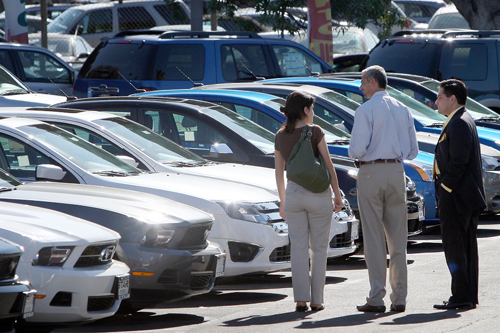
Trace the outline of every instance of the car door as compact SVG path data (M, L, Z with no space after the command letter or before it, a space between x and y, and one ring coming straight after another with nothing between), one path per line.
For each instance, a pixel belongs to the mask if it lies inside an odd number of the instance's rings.
M74 175L61 165L43 153L28 144L9 135L0 132L0 163L1 167L14 176L24 182L32 182L36 180L36 167L41 164L51 164L59 166L67 173L62 180L61 182L78 183L78 181Z
M21 68L17 72L20 79L32 90L39 93L45 93L57 95L63 95L62 91L69 96L73 96L74 71L70 66L64 63L59 59L49 53L42 52L37 50L23 49L19 49L13 48L13 54Z

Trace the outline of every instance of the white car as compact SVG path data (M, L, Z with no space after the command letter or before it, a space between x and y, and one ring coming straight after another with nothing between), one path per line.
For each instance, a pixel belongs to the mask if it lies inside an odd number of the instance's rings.
M248 165L211 162L188 150L142 125L123 117L99 111L88 111L74 112L67 109L54 108L40 109L35 108L24 111L12 111L4 113L0 111L0 115L8 116L27 117L43 121L59 126L104 149L116 155L125 155L132 158L131 163L140 169L148 171L189 174L234 181L244 184L257 185L278 196L274 172L274 169ZM345 208L333 217L330 238L335 243L335 238L343 238L343 233L348 239L354 232L354 239L358 235L359 223L350 212L349 203L345 200ZM357 249L353 243L352 246L329 247L328 255L330 258L342 256L352 253Z
M118 233L106 228L72 216L46 209L11 203L0 203L0 232L3 237L24 247L24 252L21 256L17 270L20 279L29 281L30 285L37 290L33 316L17 321L22 326L53 325L92 321L113 315L118 309L122 299L129 297L129 269L126 264L112 259L120 237Z
M27 118L8 118L0 120L0 140L3 150L0 154L0 167L23 181L47 180L105 186L139 191L157 195L195 207L213 215L215 220L208 239L219 244L227 254L225 275L229 276L255 272L267 272L290 268L289 260L287 224L283 222L279 214L279 197L260 187L201 176L176 173L157 173L143 172L96 146L58 127Z
M48 106L52 104L67 101L66 97L55 95L36 93L32 91L22 83L19 79L6 69L0 65L0 108L9 108L10 110L13 108L19 107Z
M158 303L170 301L211 292L216 278L223 275L226 256L216 243L207 242L207 235L213 224L213 219L211 215L189 206L153 195L140 192L99 186L45 182L35 182L24 184L0 169L0 201L23 204L51 209L90 221L118 232L121 237L114 258L130 266L130 280L131 296L123 305L122 310L136 310L146 307L151 307Z

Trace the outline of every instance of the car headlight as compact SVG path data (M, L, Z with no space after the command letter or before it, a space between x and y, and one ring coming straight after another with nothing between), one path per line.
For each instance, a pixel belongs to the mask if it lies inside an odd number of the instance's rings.
M44 247L38 252L32 260L32 266L62 266L69 256L74 248L75 247Z
M278 200L274 202L254 203L230 202L217 202L225 211L229 217L236 219L269 226L278 234L284 234L288 233L288 224L281 217L279 213L280 204Z
M231 218L262 224L269 225L269 220L267 216L259 211L258 207L254 204L249 204L238 202L217 202L225 211ZM275 206L278 210L279 215L279 206Z
M482 160L482 167L483 171L488 171L495 170L498 166L499 168L500 164L497 159L491 156L482 154L481 156Z
M357 179L357 177L359 169L349 169L347 173L350 176L355 179Z
M432 182L433 176L433 166L431 165L418 162L414 161L405 160L405 163L409 166L416 170L419 175L421 176L422 180L428 182Z
M165 247L173 238L175 234L175 230L166 226L160 226L156 228L151 228L142 238L140 242L142 246L149 247Z

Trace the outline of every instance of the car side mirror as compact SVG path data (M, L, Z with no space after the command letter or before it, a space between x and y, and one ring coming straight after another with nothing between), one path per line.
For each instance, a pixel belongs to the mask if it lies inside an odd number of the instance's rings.
M139 164L135 159L129 156L123 155L117 155L115 156L124 162L134 167L137 167Z
M36 181L59 181L63 179L66 174L66 172L60 167L55 165L47 164L41 164L36 167Z
M228 158L231 153L232 156L233 152L226 143L218 143L216 144L211 145L210 149L209 158L215 159L219 159L224 158L224 159Z
M86 58L88 58L90 54L88 53L80 53L79 55L78 53L77 59Z
M345 132L350 133L350 132L347 128L344 123L337 123L339 124L335 124L334 126L339 129Z

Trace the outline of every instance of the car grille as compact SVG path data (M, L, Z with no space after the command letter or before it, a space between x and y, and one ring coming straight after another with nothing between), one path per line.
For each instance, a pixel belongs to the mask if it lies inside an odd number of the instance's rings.
M116 299L114 294L107 294L105 295L93 296L89 296L88 299L87 307L87 311L91 312L94 311L101 311L110 309L114 304Z
M85 267L103 265L108 264L111 262L115 252L117 243L113 242L114 243L110 243L95 245L88 245L74 266L75 267Z
M183 239L178 244L179 248L197 247L201 246L205 246L209 233L211 229L212 223L209 224L193 226L188 229L184 235Z
M280 203L279 201L270 202L260 203L255 204L255 207L259 212L263 216L264 220L272 225L275 232L279 234L282 233L288 233L288 227L285 221L281 217L279 213Z
M214 276L214 273L210 271L206 271L204 272L192 272L191 277L190 288L193 289L204 289L208 287L211 281Z
M287 262L291 260L291 252L290 245L286 245L286 246L275 248L272 252L269 257L270 262Z
M15 277L16 269L20 258L20 254L18 254L14 255L4 256L0 257L0 280L4 280L11 279Z
M330 248L343 248L352 246L352 241L353 243L352 236L352 223L348 223L348 228L347 232L340 234L336 235L331 239L330 244Z

